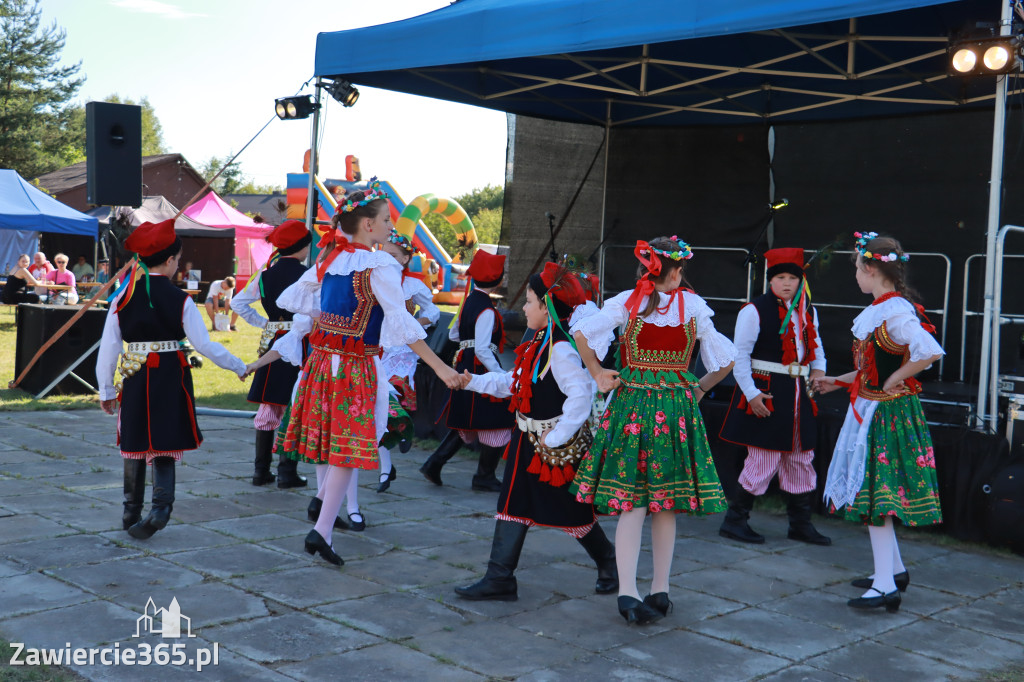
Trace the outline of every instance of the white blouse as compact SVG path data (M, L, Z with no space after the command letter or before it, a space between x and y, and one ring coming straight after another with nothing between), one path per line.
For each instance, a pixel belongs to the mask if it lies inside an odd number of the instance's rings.
M119 357L123 349L123 342L116 307L125 293L123 290L109 303L97 359L96 374L99 385L101 400L110 400L116 398L116 391L113 384L113 378ZM194 349L222 368L234 372L240 377L244 376L246 366L244 362L230 353L224 346L211 340L205 322L194 301L186 297L182 312L182 324L187 337ZM168 341L173 339L146 339L150 341ZM144 291L137 291L136 295L145 295ZM164 276L152 274L152 277Z
M489 308L479 314L474 327L474 339L480 341L474 348L475 356L485 367L490 372L503 372L502 368L490 347L495 321L495 311ZM461 341L458 320L449 330L449 339L456 342Z
M588 371L584 368L580 356L570 343L562 341L554 344L551 370L559 389L566 397L558 423L552 428L545 438L545 444L549 447L558 447L564 444L580 429L590 416L592 401L596 386ZM466 389L500 398L510 398L513 381L512 372L499 371L473 376Z
M909 346L911 363L945 353L932 334L923 329L915 308L906 298L894 297L875 305L871 305L864 309L854 320L851 330L857 339L863 341L885 322L890 338L898 344Z
M385 314L380 333L380 345L385 347L410 344L427 337L423 327L407 312L401 280L401 267L391 255L381 251L369 251L358 249L353 252L342 252L328 267L326 273L340 276L371 269L370 284L374 296ZM302 366L302 339L312 331L313 324L320 316L320 299L322 284L317 277L316 268L312 267L296 282L287 288L278 298L277 305L294 313L292 329L274 343L273 347L287 361L298 366Z
M716 330L711 319L714 313L702 297L689 292L682 292L685 310L684 319L680 320L678 303L674 300L665 312L655 311L643 318L644 323L662 327L682 326L692 319L696 319L696 337L701 341L700 352L703 365L711 373L729 365L736 357L736 348L730 340ZM614 337L614 330L618 327L624 327L629 319L629 312L624 305L632 293L631 289L607 300L599 313L590 315L579 321L571 329L571 333L581 332L600 360L604 358ZM661 310L669 303L670 295L658 291ZM640 304L641 310L645 307L648 297L644 297Z

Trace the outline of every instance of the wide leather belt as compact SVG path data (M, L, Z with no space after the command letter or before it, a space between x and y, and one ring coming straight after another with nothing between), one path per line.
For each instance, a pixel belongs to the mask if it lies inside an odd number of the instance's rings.
M516 420L518 428L525 433L540 434L554 427L560 420L560 416L545 420L538 420L527 417L516 411Z
M275 332L281 330L291 330L293 323L292 321L268 321L264 329L269 332Z
M138 353L147 354L151 352L167 352L180 350L181 346L180 342L176 340L170 341L127 342L127 353Z
M810 369L809 366L794 362L788 365L756 359L752 359L751 364L752 370L786 375L792 377L808 377Z
M476 340L468 340L459 342L459 351L469 348L475 348L476 344ZM494 354L498 353L498 347L495 343L491 343L487 345Z
M289 331L292 327L293 321L278 321L276 322L268 322L262 331L258 348L258 354L261 358L265 353L269 351L278 332L281 331Z

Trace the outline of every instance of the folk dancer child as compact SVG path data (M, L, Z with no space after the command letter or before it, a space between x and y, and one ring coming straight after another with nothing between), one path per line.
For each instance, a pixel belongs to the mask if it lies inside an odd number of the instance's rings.
M804 281L804 254L801 248L779 248L765 252L770 290L743 307L738 314L733 341L738 351L733 372L737 383L720 435L723 440L747 446L747 454L737 487L719 532L724 537L759 545L766 540L750 527L748 521L755 498L764 494L772 478L777 474L780 488L786 495L790 539L821 545L831 545L831 540L817 531L811 522L812 500L817 482L813 461L817 432L816 416L817 408L809 391L813 381L825 373L826 362L823 349L817 338L817 312L810 304L809 290Z
M180 461L185 451L198 449L203 439L196 419L190 366L178 342L187 337L194 348L219 366L244 377L246 365L218 343L211 341L199 310L189 296L171 282L182 250L182 240L175 235L173 219L156 224L143 222L125 241L124 248L139 255L139 265L129 274L111 300L98 354L96 374L100 383L101 408L108 414L118 413L118 442L124 462L124 499L123 528L137 539L147 539L168 524L175 497L175 461ZM146 518L142 519L147 463L153 466L152 508ZM128 349L121 357L122 384L114 387L113 375L124 341Z
M350 193L338 208L334 228L321 241L324 258L279 296L278 306L305 316L261 358L248 366L251 372L281 356L296 364L301 358L301 340L308 332L310 351L299 380L283 447L318 465L318 479L322 480L323 500L316 525L306 537L305 550L339 566L345 562L331 548L332 529L355 469L377 469L377 445L386 430L388 393L385 382L378 382L380 347L407 344L450 386L459 386L459 376L425 345L423 328L407 312L401 287L400 267L391 255L371 249L385 241L391 227L386 193L374 178L367 190Z
M440 476L441 469L463 443L479 442L480 452L477 471L472 480L472 490L487 492L501 492L501 483L494 474L503 451L510 440L514 417L508 410L509 401L460 391L451 391L444 412L447 427L452 430L419 470L427 479L437 485L443 485ZM479 248L466 272L472 280L472 291L467 294L458 315L449 332L449 339L460 343L453 364L458 372L469 371L474 374L503 371L496 355L502 351L504 343L503 322L491 299L490 293L499 286L504 277L505 256L491 254Z
M276 248L268 261L268 267L255 275L242 292L229 300L229 306L249 324L262 330L258 353L262 355L268 351L276 339L282 336L291 328L293 313L277 306L277 299L284 290L298 280L308 270L305 264L312 238L303 221L288 220L275 228L265 239ZM290 402L291 395L300 368L284 360L278 360L259 369L255 374L247 396L248 401L260 404L254 420L255 432L255 463L252 485L260 486L275 482L275 476L270 470L274 447L275 433ZM281 456L278 465L277 488L303 487L307 485L306 479L297 475L297 461ZM259 300L268 317L263 316L251 306Z
M586 299L581 281L576 275L555 263L548 263L542 272L531 276L523 309L531 335L518 349L515 370L477 375L464 371L468 390L511 399L517 425L506 453L507 461L503 475L490 558L485 576L472 586L454 588L465 599L513 601L518 598L515 572L529 526L537 525L559 528L577 539L599 568L595 591L604 595L618 590L615 551L596 519L592 504L579 502L568 490L580 460L593 439L589 423L594 386L567 331L570 316Z
M385 349L381 362L382 370L381 378L386 380L392 385L389 409L389 428L379 448L380 470L377 492L382 493L389 489L391 482L397 477L397 472L391 460L390 452L396 445L405 453L411 445L412 433L412 421L408 414L417 409L414 377L419 358L406 346L398 346ZM409 311L425 329L437 323L440 317L440 310L433 302L433 295L418 273L409 272L408 266L415 251L412 241L406 236L392 230L382 249L393 256L402 267L402 286L406 299L406 306Z
M713 312L702 298L684 287L683 262L693 256L690 247L676 236L637 242L634 252L640 263L637 287L607 300L599 313L583 319L573 331L581 356L601 391L618 390L604 413L592 447L581 463L571 489L579 502L593 503L597 513L619 515L615 539L619 586L618 609L628 623L647 623L666 615L672 607L668 594L677 512L701 516L723 511L726 506L697 402L732 369L736 351L731 341L716 331L711 319ZM636 580L637 566L644 520L649 512L652 518L653 577L651 592L641 603ZM598 358L606 353L617 327L624 329L620 338L620 372L603 369ZM707 374L699 380L688 370L694 346L698 340Z
M869 232L856 234L856 280L862 292L875 300L853 320L855 371L837 378L825 376L817 380L822 393L847 386L852 400L840 433L826 480L825 499L834 509L845 508L845 519L868 525L874 565L874 575L852 582L855 587L868 588L862 596L848 601L849 606L860 609L883 607L891 613L900 609L901 593L909 585L909 574L902 561L894 530L894 518L909 526L933 525L942 522L932 441L918 395L922 389L915 375L942 357L943 351L932 335L933 330L906 281L905 264L909 257L896 240Z

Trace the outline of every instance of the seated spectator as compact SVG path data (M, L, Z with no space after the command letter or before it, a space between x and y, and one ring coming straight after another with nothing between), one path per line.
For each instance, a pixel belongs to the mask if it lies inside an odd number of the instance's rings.
M6 304L29 303L38 303L40 299L38 295L27 290L29 286L37 286L40 282L29 272L30 259L27 254L22 254L19 258L17 264L9 272L2 294L2 302Z
M235 281L234 277L229 276L212 282L205 301L205 306L211 322L211 330L216 331L215 321L217 312L227 313L230 309L230 301L234 291ZM230 325L230 331L237 331L235 324L238 318L238 314L232 311Z
M76 278L72 271L67 269L68 261L68 257L62 253L55 254L54 261L57 269L50 272L45 277L46 281L61 285L65 285L70 288L66 290L50 290L48 301L61 303L76 304L78 301L78 293L76 287Z
M87 261L86 256L80 255L78 258L77 262L71 269L77 281L80 281L84 282L91 281L95 273L93 267Z
M99 269L94 280L100 284L108 282L110 278L109 265L109 261L104 259L99 261L98 266Z
M47 259L43 252L37 252L34 256L34 262L28 269L29 271L36 280L43 281L48 273L53 271L54 267ZM47 293L47 288L40 286L36 286L35 293L40 296L45 296Z
M185 262L183 267L176 273L175 278L175 283L183 283L188 280L189 272L193 269L193 265L191 261Z

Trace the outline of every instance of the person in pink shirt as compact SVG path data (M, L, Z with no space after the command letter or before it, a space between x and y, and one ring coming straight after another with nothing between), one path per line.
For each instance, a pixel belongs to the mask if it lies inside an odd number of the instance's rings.
M57 269L47 273L45 276L46 281L52 282L56 284L69 286L69 290L50 290L49 302L55 302L59 294L64 302L73 304L78 302L78 296L75 277L73 272L67 269L68 257L62 253L58 253L54 259Z

